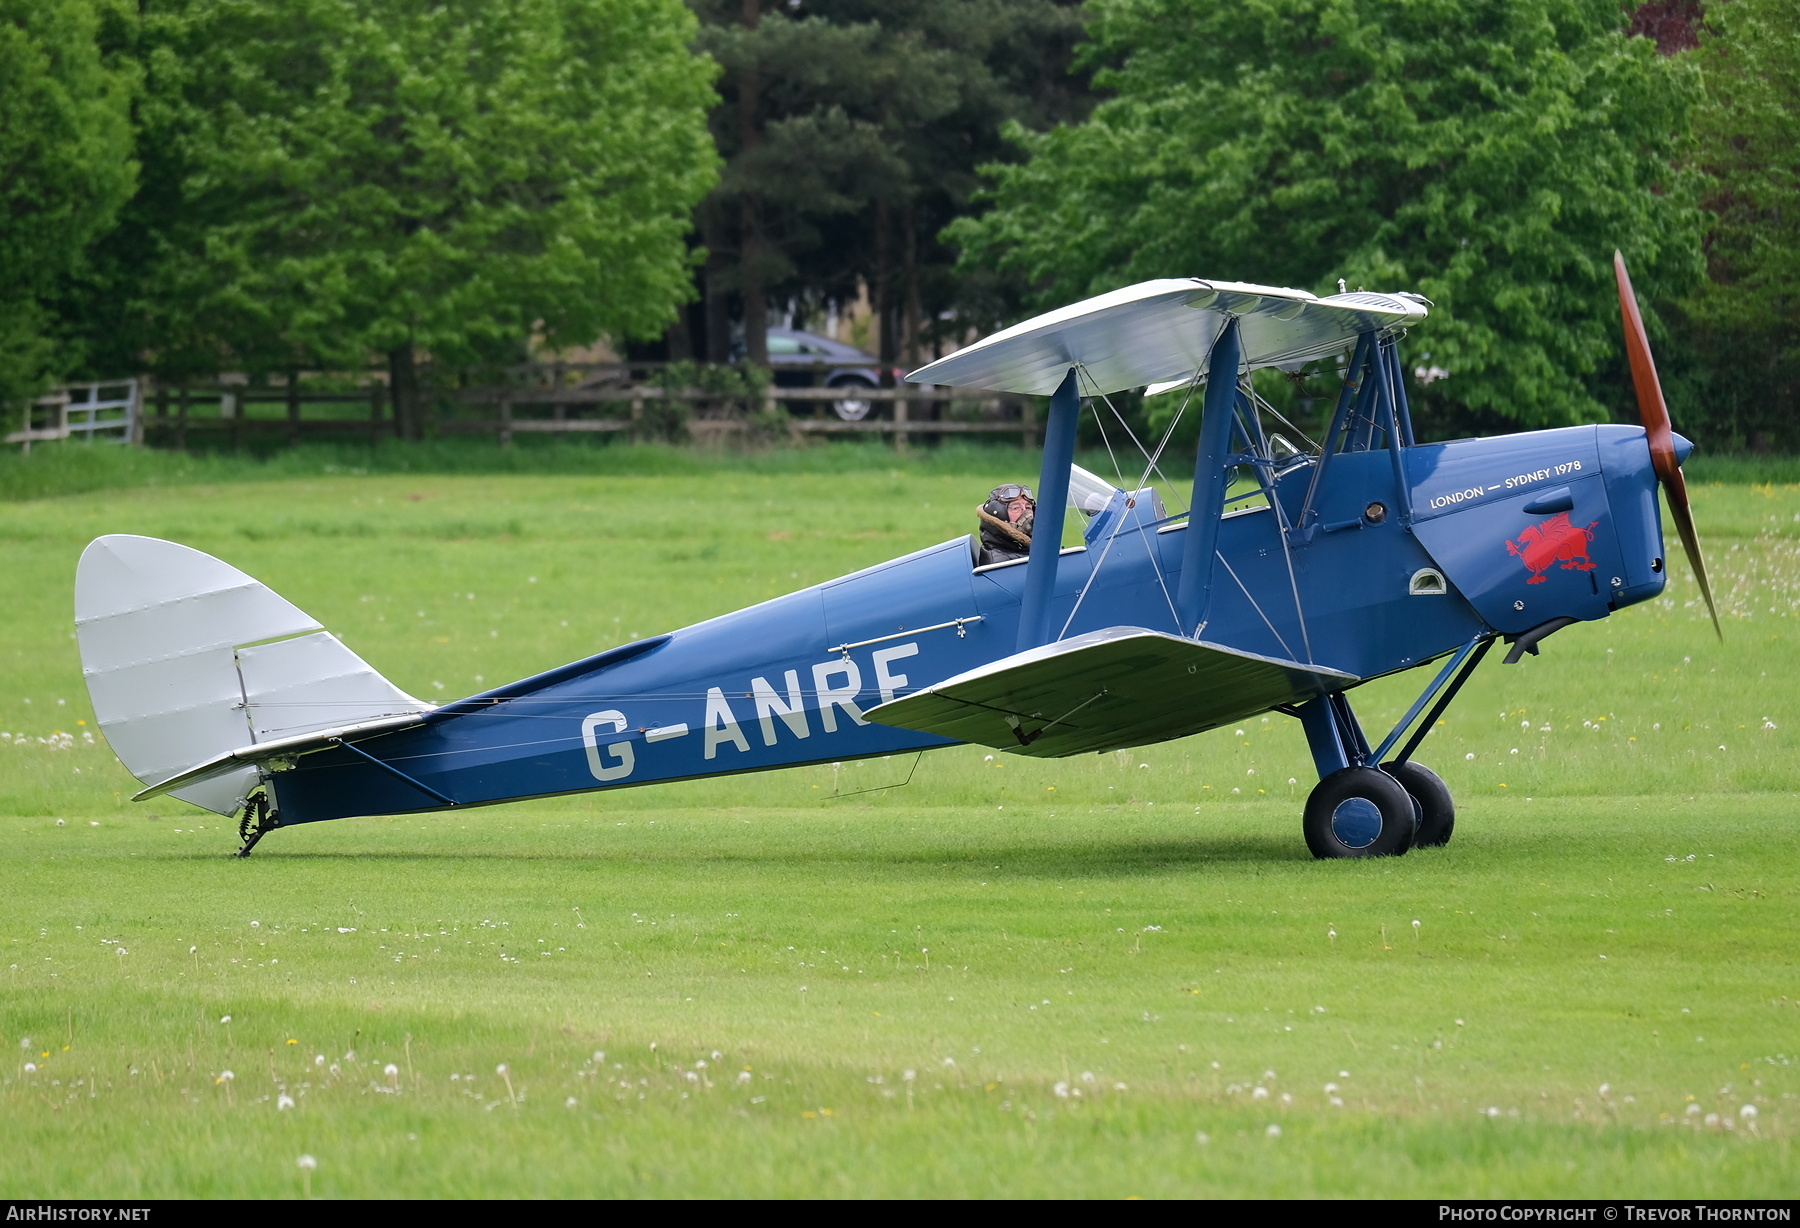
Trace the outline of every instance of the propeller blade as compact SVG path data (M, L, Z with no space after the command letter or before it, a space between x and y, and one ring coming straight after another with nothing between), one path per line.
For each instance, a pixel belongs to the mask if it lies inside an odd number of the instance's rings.
M1723 637L1692 515L1684 480L1675 453L1671 423L1642 319L1621 252L1615 250L1614 265L1624 326L1628 362L1654 470L1662 485L1686 555L1698 581L1718 638Z

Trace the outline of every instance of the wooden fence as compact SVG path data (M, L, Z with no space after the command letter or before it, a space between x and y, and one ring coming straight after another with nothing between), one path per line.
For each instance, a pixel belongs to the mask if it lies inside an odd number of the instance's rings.
M1041 428L1035 399L996 400L991 394L931 387L767 387L754 396L705 388L667 388L653 381L667 364L532 364L502 373L507 382L424 394L423 435L491 435L504 448L519 435L611 433L645 439L684 435L704 444L752 436L889 436L902 451L916 440L954 436L1015 436L1024 448L1038 446ZM363 438L372 443L399 434L386 381L372 378L351 391L314 390L303 380L260 387L231 383L156 388L143 398L138 437L153 447L293 444L309 438ZM842 400L871 403L865 418L842 420L831 407ZM335 382L339 390L352 381L340 376Z
M28 404L22 428L0 438L0 443L20 445L27 454L34 443L81 438L91 443L100 438L127 444L143 443L140 392L141 382L135 379L74 384L55 391Z
M1038 446L1041 428L1036 398L1001 399L973 390L924 387L768 387L747 395L738 374L716 368L694 373L738 389L666 386L677 374L665 363L533 363L504 370L480 387L448 377L422 395L415 432L427 436L493 436L500 447L510 446L518 435L611 433L634 439L688 438L719 446L732 439L826 436L886 437L903 451L913 442L955 436L1014 436L1026 449ZM372 444L401 434L384 373L318 373L256 386L238 379L178 386L143 378L71 385L32 404L21 428L3 439L28 451L33 443L80 437L185 450L191 446L268 449L312 439L363 439ZM832 410L835 402L866 402L865 416L847 421ZM821 383L829 369L822 367L804 374Z
M611 389L570 388L549 393L539 390L466 392L458 399L478 407L491 407L489 416L447 419L437 427L442 434L494 434L504 447L519 433L625 432L640 437L658 429L646 421L651 408L673 401L687 409L680 427L702 442L756 430L783 431L793 437L862 435L889 436L904 450L915 437L957 435L1017 435L1023 448L1037 446L1039 429L1034 401L1017 404L1017 417L1006 417L1005 403L961 402L984 417L949 417L957 402L934 388L769 388L759 401L698 389L669 391L652 385ZM851 421L836 416L830 406L845 400L872 402L870 416ZM592 416L570 415L575 407L595 411ZM798 407L818 410L813 416L795 412ZM887 417L876 416L884 406Z

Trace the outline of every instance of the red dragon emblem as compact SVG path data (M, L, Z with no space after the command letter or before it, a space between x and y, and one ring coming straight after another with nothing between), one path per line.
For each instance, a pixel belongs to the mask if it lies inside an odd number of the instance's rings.
M1544 573L1559 561L1563 570L1593 571L1597 565L1589 558L1586 548L1594 536L1592 531L1598 521L1591 522L1585 528L1572 525L1566 512L1557 514L1545 521L1525 528L1518 538L1507 542L1508 552L1521 559L1531 574L1527 584L1538 584L1547 581Z

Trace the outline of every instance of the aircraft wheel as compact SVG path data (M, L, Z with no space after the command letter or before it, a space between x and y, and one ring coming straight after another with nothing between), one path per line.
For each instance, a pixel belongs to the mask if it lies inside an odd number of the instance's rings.
M1455 809L1452 795L1442 780L1428 768L1414 761L1409 760L1403 763L1392 762L1382 765L1382 770L1397 780L1418 805L1420 815L1419 830L1413 841L1413 847L1439 847L1449 843L1454 827Z
M1305 807L1303 827L1307 845L1316 858L1361 858L1404 854L1413 842L1417 822L1413 799L1395 778L1373 767L1347 767L1323 778L1310 794Z

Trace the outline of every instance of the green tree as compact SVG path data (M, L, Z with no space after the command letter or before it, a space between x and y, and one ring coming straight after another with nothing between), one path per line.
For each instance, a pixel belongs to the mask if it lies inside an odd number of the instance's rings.
M120 20L88 0L0 0L0 405L13 405L38 393L78 360L57 333L57 321L48 302L81 266L90 243L109 226L131 193L135 178L129 110L134 81L132 66L101 54L102 19Z
M727 165L719 186L698 212L698 232L709 252L704 278L703 348L716 362L724 358L735 303L751 359L756 362L772 303L810 309L854 299L865 286L879 321L877 346L886 361L918 358L942 312L967 303L966 287L951 275L954 254L935 237L942 226L966 209L982 164L1012 154L999 131L1010 118L1041 125L1085 114L1088 93L1067 68L1080 27L1080 8L1069 0L689 0L704 22L701 45L724 66L712 128ZM671 349L679 352L692 342L677 338Z
M317 363L362 364L371 351L387 354L402 430L415 434L415 360L422 354L451 365L516 353L534 339L555 347L660 331L689 293L688 212L714 181L717 159L704 122L714 67L690 51L695 22L676 0L149 0L141 53L148 69L142 140L155 161L127 229L148 255L137 268L122 255L113 280L138 282L134 330L166 369L216 369L222 361L261 371Z
M1714 179L1706 201L1714 220L1707 239L1708 279L1688 305L1697 367L1685 408L1709 434L1727 446L1800 445L1800 268L1800 12L1790 0L1735 0L1710 9L1699 52L1707 94L1693 121L1701 163Z
M1595 373L1615 369L1619 340L1609 258L1620 247L1648 299L1688 292L1699 275L1695 175L1675 169L1697 84L1690 64L1658 56L1648 39L1627 37L1617 0L1249 0L1096 0L1088 54L1100 86L1116 91L1086 123L1037 134L1012 130L1031 156L1021 165L994 167L993 209L949 228L969 267L1011 269L1030 279L1040 304L1063 302L1147 277L1189 274L1335 291L1336 283L1422 292L1437 305L1410 348L1410 356L1451 374L1412 395L1427 415L1478 415L1544 425L1605 417Z

